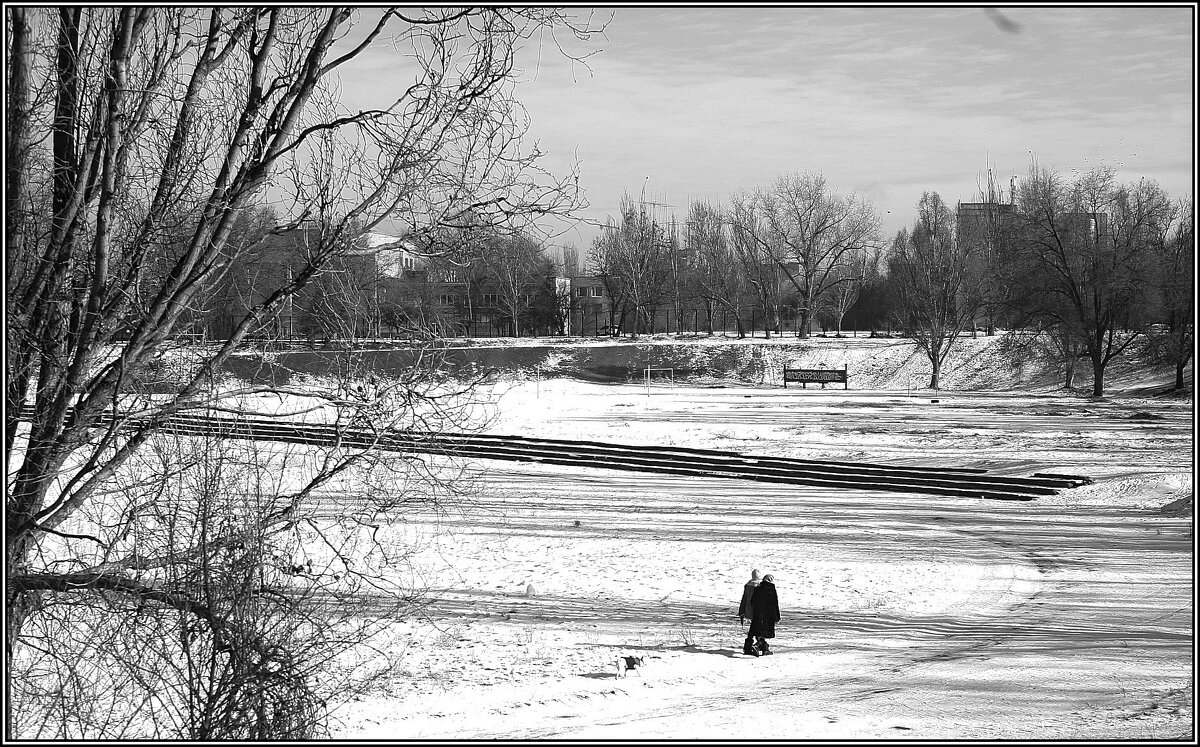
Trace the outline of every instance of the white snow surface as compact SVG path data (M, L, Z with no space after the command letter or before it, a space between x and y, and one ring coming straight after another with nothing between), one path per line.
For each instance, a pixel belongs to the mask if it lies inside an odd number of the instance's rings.
M400 661L362 697L332 712L335 739L584 739L1125 740L1194 739L1194 522L1158 509L1193 492L1194 414L1192 398L1141 398L1144 382L1128 377L1101 401L1052 391L909 391L907 387L783 389L774 385L608 385L530 376L492 384L490 432L548 438L725 449L747 454L937 466L983 467L1005 476L1052 472L1091 476L1094 484L1019 503L886 492L829 489L524 463L475 462L476 491L449 512L407 510L391 530L416 539L410 573L428 587L430 600L419 615L396 621L388 647ZM775 575L782 611L771 657L744 657L736 604L752 568ZM643 655L645 667L618 678L617 657Z

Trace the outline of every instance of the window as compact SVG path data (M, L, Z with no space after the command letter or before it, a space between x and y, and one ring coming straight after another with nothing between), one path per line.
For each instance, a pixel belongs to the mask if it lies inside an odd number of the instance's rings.
M596 286L591 288L591 293L592 297L599 297L603 296L603 290L600 286Z
M493 306L498 304L498 295L493 293L494 294L489 294L485 293L483 296L483 304Z
M588 293L588 289L585 287L581 287L576 289L576 297L581 298L587 297Z
M453 296L446 294L442 294L440 297L440 303L444 306L450 306L454 304L455 300Z

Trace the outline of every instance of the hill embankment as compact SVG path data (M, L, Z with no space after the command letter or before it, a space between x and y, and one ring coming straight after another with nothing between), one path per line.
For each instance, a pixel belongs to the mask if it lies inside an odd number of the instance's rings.
M455 341L423 348L386 344L372 345L353 351L360 369L390 376L408 370L419 358L459 377L565 377L600 383L641 383L648 367L653 379L705 385L782 385L783 367L847 369L851 389L900 390L926 388L930 382L930 363L913 340L900 338L834 337L755 339L720 338L676 338L663 335L638 339L555 338ZM1064 386L1063 364L1045 359L1027 339L1010 335L982 336L957 340L942 370L941 389L962 391L1051 390ZM296 376L326 376L345 366L345 350L301 350L247 353L233 358L225 369L238 379L284 384ZM1113 360L1105 376L1108 391L1152 394L1167 390L1174 380L1170 367L1141 362L1135 354ZM1073 386L1085 390L1091 387L1090 361L1078 361ZM1193 374L1189 363L1187 376L1190 383Z

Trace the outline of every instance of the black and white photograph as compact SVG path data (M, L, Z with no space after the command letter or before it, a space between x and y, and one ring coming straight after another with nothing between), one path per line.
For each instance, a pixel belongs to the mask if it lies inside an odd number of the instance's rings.
M4 5L5 743L10 742L957 742L1195 742L1195 305L1196 2L1117 5L616 5L610 6Z

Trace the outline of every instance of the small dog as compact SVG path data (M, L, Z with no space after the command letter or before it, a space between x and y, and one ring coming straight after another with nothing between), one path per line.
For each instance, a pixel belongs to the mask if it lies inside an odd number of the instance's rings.
M644 657L634 656L621 656L616 659L617 675L618 678L626 676L629 671L633 671L642 677L638 669L644 666Z

